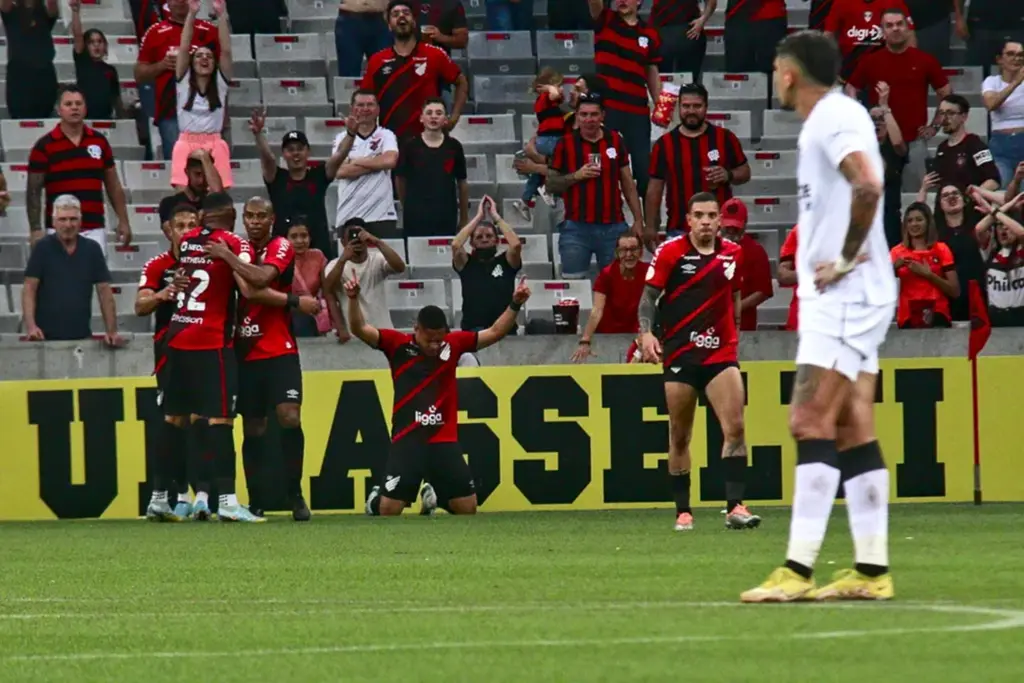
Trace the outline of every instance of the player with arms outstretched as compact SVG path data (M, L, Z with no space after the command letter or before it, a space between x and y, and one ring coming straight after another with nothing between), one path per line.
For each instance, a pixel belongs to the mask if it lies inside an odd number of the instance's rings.
M433 484L437 496L423 496L424 507L439 506L453 514L476 514L477 502L474 480L458 441L458 403L456 369L460 356L495 344L514 328L517 314L531 294L522 280L514 291L511 303L491 327L478 332L449 331L446 313L436 306L426 306L418 312L416 324L412 335L389 329L376 329L365 322L358 302L359 282L355 278L345 283L351 332L369 346L383 352L388 360L394 384L392 423L392 441L387 462L383 489L374 486L366 502L367 515L396 516L415 500L421 481L428 480Z
M725 473L727 506L726 527L733 529L755 528L762 520L743 505L747 463L743 413L745 392L737 357L740 291L742 282L742 251L739 245L719 237L720 207L712 193L693 194L687 206L688 233L664 242L656 252L646 276L646 284L638 310L640 335L638 344L645 362L663 363L666 404L669 415L669 473L673 498L676 505L676 531L692 530L693 520L690 504L691 458L689 447L699 392L704 392L721 425L724 438L722 456ZM657 311L663 333L660 340L652 332Z
M301 421L302 374L297 345L291 326L291 309L298 309L309 315L317 315L320 306L316 297L292 295L292 283L295 265L295 253L287 238L270 236L276 215L270 202L259 196L246 201L243 211L243 221L248 239L256 256L253 264L234 254L227 243L213 241L206 248L209 254L226 262L256 292L249 292L259 300L243 297L239 303L236 351L239 367L239 394L238 409L243 417L243 464L250 496L249 510L260 517L265 503L264 460L268 410L273 409L280 427L280 442L287 473L287 491L294 521L309 521L311 514L301 491L305 441Z
M170 219L162 228L170 243L170 248L147 262L143 269L135 304L135 314L141 317L154 316L153 354L158 393L156 405L161 406L167 385L166 336L172 316L177 309L178 293L184 290L189 283L179 271L178 263L182 236L197 227L197 212L193 206L182 204L173 208ZM154 521L183 521L189 518L192 508L188 490L187 469L187 453L185 444L173 442L182 435L177 426L164 421L154 458L153 493L163 492L163 496L153 496L147 509L147 519ZM172 511L167 494L168 486L173 480L177 494L177 501Z
M887 600L895 594L888 566L888 511L889 477L875 433L873 419L879 348L892 320L898 293L883 228L883 162L870 115L859 103L836 90L841 59L833 38L811 30L790 35L778 45L775 67L775 92L784 107L794 109L805 122L799 138L798 193L800 208L796 269L799 301L797 369L790 410L790 428L798 450L789 543L785 562L763 584L740 595L743 602L787 602L799 600L861 599ZM816 589L812 574L840 482L844 484L848 515L855 548L855 567L838 572L832 583Z

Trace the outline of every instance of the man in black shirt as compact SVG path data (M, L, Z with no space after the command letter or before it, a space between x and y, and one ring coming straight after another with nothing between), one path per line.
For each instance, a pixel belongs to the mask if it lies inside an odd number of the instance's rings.
M307 136L302 131L292 131L286 134L282 141L282 152L287 168L282 170L278 165L278 158L272 150L264 134L266 110L254 110L250 123L250 129L255 137L260 156L263 176L276 216L273 235L286 237L289 221L293 216L305 215L310 236L310 247L320 250L329 260L337 257L336 239L327 218L325 203L327 189L334 180L344 158L344 148L339 146L337 151L326 162L311 166L310 161L310 147Z
M54 63L55 57L52 30L59 15L59 0L38 0L30 6L22 2L17 4L12 0L0 0L0 13L7 40L7 84L6 94L9 117L13 119L43 119L51 117L57 97L58 81Z
M462 284L463 302L461 328L468 331L487 329L495 322L509 304L515 289L515 278L522 265L522 243L514 231L498 214L494 200L485 195L473 220L464 226L452 243L453 267L459 275ZM497 253L499 241L497 233L498 229L509 248L501 254ZM464 248L468 240L473 248L471 253Z
M987 75L1007 39L1024 43L1024 3L1004 0L972 0L967 17L967 28L969 32L966 60L967 65L983 66Z
M186 163L186 173L188 180L188 184L183 191L164 198L159 204L159 213L161 224L166 232L175 207L185 204L195 207L196 211L200 211L202 199L212 192L223 192L222 182L213 162L210 152L206 150L198 150L192 153Z
M445 102L439 98L432 98L426 101L421 119L424 129L423 133L406 141L400 151L399 161L394 173L399 198L403 207L403 232L406 237L454 235L459 226L467 224L469 196L465 155L461 143L443 132L448 120Z

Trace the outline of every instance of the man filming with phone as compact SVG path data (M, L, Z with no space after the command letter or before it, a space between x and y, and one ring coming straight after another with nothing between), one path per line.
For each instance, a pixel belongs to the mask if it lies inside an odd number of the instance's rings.
M366 230L366 222L360 218L349 218L340 229L343 248L341 256L327 265L323 288L332 319L338 322L338 336L340 344L348 341L350 335L342 307L338 303L339 298L344 298L343 291L344 283L357 277L360 286L358 297L359 305L366 322L376 328L391 328L392 324L384 282L390 275L404 273L406 265L402 258L393 248Z

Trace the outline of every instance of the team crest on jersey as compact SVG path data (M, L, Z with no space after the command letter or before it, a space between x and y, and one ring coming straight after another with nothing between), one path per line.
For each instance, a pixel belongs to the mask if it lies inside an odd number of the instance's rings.
M713 149L708 152L707 157L710 162L717 162L720 158L720 154L717 149Z
M735 274L736 265L735 261L727 263L724 267L723 272L728 280L732 280Z
M617 158L617 150L613 147L609 147L606 152L606 156L610 159L613 160Z
M643 49L647 49L649 45L649 39L645 36L640 36L638 39L639 46Z
M380 146L381 142L380 138L375 137L371 140L369 144L371 151L377 151Z
M442 361L447 362L451 357L451 350L450 345L446 342L443 346L440 352L439 356Z
M869 11L865 11L867 12L864 12L864 19L866 22L870 22L872 20L873 16L873 12Z
M493 270L491 274L493 278L498 278L502 277L504 271L501 265L497 264Z
M415 65L414 70L417 76L422 76L425 74L427 65L426 62L420 62Z
M96 159L100 159L102 156L102 152L101 148L97 145L88 145L87 151L91 158Z

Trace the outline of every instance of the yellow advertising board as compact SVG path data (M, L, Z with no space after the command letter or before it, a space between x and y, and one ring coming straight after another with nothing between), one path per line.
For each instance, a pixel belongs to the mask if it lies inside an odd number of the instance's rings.
M667 426L661 377L657 368L619 365L478 368L459 370L460 441L475 476L483 512L546 509L605 509L668 506L670 498L666 472ZM0 383L0 407L4 421L3 475L0 479L0 520L140 516L148 500L147 461L160 419L152 377ZM970 364L964 359L884 360L877 401L877 431L892 474L894 501L971 501L973 448ZM392 387L387 371L305 372L303 422L306 435L305 491L312 510L361 511L365 493L382 473L388 450ZM756 505L789 503L796 450L786 427L794 366L789 362L752 362L742 365L748 392L746 431L751 461L747 499ZM1015 389L1024 373L1024 358L980 359L982 458L986 500L1024 500L1017 454ZM720 460L721 430L712 412L702 407L697 412L692 449L694 460L694 499L697 505L720 505L725 493ZM239 491L245 489L239 467Z

